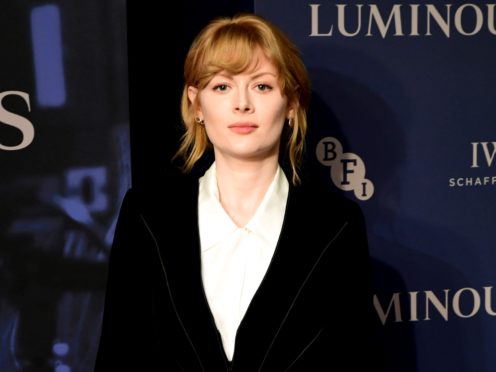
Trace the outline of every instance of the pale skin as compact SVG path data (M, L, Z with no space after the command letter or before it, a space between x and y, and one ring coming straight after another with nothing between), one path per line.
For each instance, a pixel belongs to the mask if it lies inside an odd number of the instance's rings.
M222 71L215 75L203 90L199 90L193 86L188 87L188 99L198 107L196 116L204 120L205 129L214 149L220 202L227 213L238 227L243 227L248 223L255 213L274 177L278 166L278 157L282 130L286 119L293 118L294 110L283 95L278 82L278 74L274 65L265 55L261 49L257 48L254 53L252 65L245 71L235 75Z

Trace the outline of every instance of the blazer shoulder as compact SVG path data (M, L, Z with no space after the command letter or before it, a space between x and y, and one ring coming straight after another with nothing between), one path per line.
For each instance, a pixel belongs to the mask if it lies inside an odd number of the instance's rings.
M152 176L145 179L131 187L129 192L133 195L132 198L140 205L155 204L162 201L167 201L168 203L177 201L194 193L198 186L198 178L187 174L184 174L177 170L170 170L166 171L160 172Z
M355 201L335 191L333 191L324 185L309 183L295 187L296 193L301 194L301 198L312 210L319 211L319 210L325 213L330 213L333 215L340 215L349 219L363 219L363 212L361 206Z

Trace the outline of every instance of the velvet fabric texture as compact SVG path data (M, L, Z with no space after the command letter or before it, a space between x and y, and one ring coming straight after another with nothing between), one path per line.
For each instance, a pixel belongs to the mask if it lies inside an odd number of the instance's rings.
M228 361L206 299L202 282L197 210L198 180L193 177L173 177L160 178L145 189L129 189L122 204L110 257L102 330L95 371L200 371L211 372L234 371L245 372L266 371L357 371L369 364L372 371L373 349L371 334L372 304L368 248L363 214L356 203L341 196L309 185L290 186L283 228L271 263L238 329L233 361Z

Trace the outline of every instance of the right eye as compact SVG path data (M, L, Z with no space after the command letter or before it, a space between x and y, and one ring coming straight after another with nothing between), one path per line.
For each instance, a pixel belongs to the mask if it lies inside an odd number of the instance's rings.
M227 90L228 87L227 84L218 84L213 87L213 90L220 91L222 92Z

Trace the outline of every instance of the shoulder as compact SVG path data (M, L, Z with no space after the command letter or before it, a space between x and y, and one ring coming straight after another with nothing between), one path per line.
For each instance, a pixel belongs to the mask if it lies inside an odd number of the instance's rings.
M363 219L363 213L361 207L357 202L337 192L332 190L324 185L307 182L300 185L290 187L290 196L299 200L299 204L305 205L307 209L317 214L326 215L340 216L346 219Z
M177 170L167 170L156 174L130 187L127 191L122 202L122 208L128 207L139 211L154 210L177 209L175 207L192 199L196 201L195 197L198 191L198 178L194 176L184 174Z

